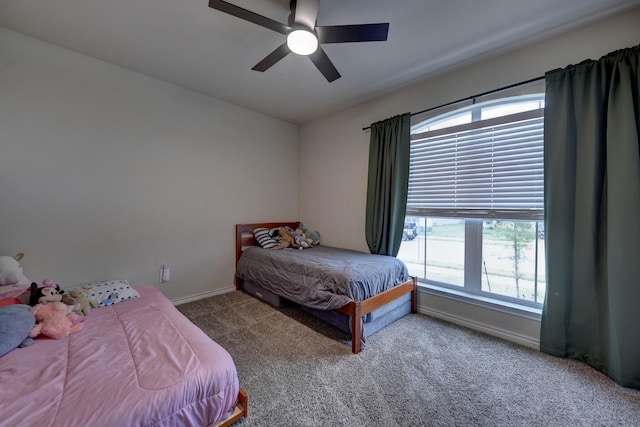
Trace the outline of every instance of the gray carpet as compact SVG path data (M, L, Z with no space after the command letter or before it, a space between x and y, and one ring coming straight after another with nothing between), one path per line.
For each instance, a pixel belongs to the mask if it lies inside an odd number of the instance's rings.
M620 387L599 372L581 363L554 357L419 314L409 315L371 336L364 350L358 356L350 353L350 337L291 305L278 310L242 292L234 292L181 305L177 308L231 353L237 366L240 383L249 395L249 417L235 425L240 427L249 426L630 426L640 426L640 392Z

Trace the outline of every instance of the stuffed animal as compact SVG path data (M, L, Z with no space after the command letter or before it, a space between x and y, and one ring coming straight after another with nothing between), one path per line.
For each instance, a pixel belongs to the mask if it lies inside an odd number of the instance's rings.
M300 223L300 228L304 233L306 236L308 242L313 246L320 244L320 233L317 231L310 230L304 227L302 223Z
M29 305L34 306L37 304L45 304L51 302L61 302L64 291L50 279L45 279L41 288L35 282L31 283L30 291L31 293L29 300Z
M294 239L292 235L293 231L288 227L280 227L277 232L277 234L280 239L280 243L276 246L270 249L275 250L283 249L290 247L297 247Z
M63 293L61 301L69 307L70 307L70 312L72 312L79 315L82 315L81 307L79 302L73 297L67 293Z
M23 270L19 262L24 257L24 253L20 253L13 257L9 256L0 256L0 286L11 285L28 285L32 282L23 274Z
M18 347L25 347L32 344L33 340L32 336L34 327L36 323L35 317L31 312L31 307L23 304L18 304L0 308L0 357L12 350Z
M57 339L63 338L82 329L83 323L78 323L80 316L73 314L69 314L69 307L65 304L61 302L55 302L47 304L38 304L31 308L31 311L35 317L36 323L31 335L34 336L43 335L50 338Z
M299 250L300 249L306 248L310 248L312 247L311 243L307 240L307 237L302 229L298 228L292 234L295 243Z
M85 316L89 315L92 308L99 307L97 302L94 298L87 296L80 288L76 288L69 291L69 296L74 299L79 306L80 312Z

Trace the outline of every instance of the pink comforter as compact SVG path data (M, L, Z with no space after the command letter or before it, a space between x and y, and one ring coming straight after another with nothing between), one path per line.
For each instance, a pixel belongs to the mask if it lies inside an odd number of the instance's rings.
M239 389L236 368L230 355L181 314L161 292L151 287L135 286L141 297L93 310L87 318L81 331L61 340L39 339L32 346L14 350L0 358L0 426L128 426L207 426L225 417L236 401Z

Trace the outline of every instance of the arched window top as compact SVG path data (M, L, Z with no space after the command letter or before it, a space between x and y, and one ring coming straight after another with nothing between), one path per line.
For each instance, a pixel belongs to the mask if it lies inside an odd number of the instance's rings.
M445 128L508 115L528 111L544 108L545 93L533 93L488 100L483 102L473 104L442 114L434 116L413 125L411 129L411 134L422 133Z

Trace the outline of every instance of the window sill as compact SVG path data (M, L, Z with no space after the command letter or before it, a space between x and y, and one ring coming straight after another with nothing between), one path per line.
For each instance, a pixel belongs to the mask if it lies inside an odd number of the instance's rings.
M471 294L464 292L424 283L418 283L418 288L420 292L431 294L484 308L509 314L533 320L541 321L541 317L542 309L518 304L484 296Z

